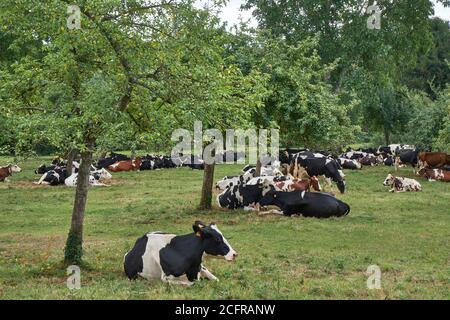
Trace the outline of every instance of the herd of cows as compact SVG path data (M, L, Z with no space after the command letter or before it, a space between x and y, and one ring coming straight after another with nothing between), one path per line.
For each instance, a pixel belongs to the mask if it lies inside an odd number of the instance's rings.
M446 182L450 181L450 154L438 152L421 152L413 146L403 145L391 145L383 147L354 150L348 149L338 156L327 152L314 152L307 149L296 150L288 149L281 151L278 157L270 159L259 168L248 165L244 167L239 175L224 177L216 183L218 205L222 208L233 209L255 210L261 215L273 213L289 216L298 216L325 218L346 216L350 211L350 205L336 198L333 192L323 192L320 178L331 188L335 183L340 193L345 193L346 189L345 175L342 169L359 170L364 166L374 166L379 165L394 166L396 172L400 166L411 165L414 169L415 174L431 181L437 180ZM196 221L193 226L193 233L180 236L159 232L148 233L137 240L132 250L124 255L124 270L129 279L135 279L139 276L149 279L159 279L163 281L190 285L202 277L212 280L218 280L202 263L203 254L222 257L228 261L233 261L237 254L215 224L207 225L200 221ZM171 157L147 155L133 159L121 154L112 153L109 157L102 158L91 167L89 183L93 186L106 186L105 182L112 178L111 172L166 169L187 166L193 169L204 169L204 162L197 156L180 157L173 161ZM74 161L70 170L67 169L67 163L57 158L50 166L41 165L34 173L42 175L37 184L76 186L79 163ZM388 174L382 185L393 187L390 192L421 191L423 187L417 180ZM6 181L11 174L22 172L16 164L0 168L0 181ZM230 156L235 161L243 155L235 153ZM278 208L269 210L268 206L274 206Z

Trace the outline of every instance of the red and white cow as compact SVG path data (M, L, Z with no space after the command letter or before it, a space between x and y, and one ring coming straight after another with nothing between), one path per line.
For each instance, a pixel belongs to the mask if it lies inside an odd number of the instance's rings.
M401 177L397 177L390 174L389 173L387 177L383 183L384 186L390 186L394 187L389 191L392 192L411 192L419 191L423 190L419 182L414 179L407 178Z
M423 169L419 170L418 174L428 179L428 181L437 181L435 180L446 182L450 182L450 171L448 171L440 169L431 169L421 168Z
M16 165L9 165L5 167L0 167L0 182L4 182L2 181L9 182L8 177L12 175L12 173L17 173L21 172L21 168Z

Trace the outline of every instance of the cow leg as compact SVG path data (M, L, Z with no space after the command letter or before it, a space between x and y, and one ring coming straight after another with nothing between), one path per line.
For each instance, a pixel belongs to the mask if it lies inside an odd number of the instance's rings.
M395 168L395 171L398 171L400 163L400 161L399 157L396 157L395 160L394 164Z
M261 216L272 214L280 215L284 215L284 213L282 211L274 209L270 210L269 210L265 212L259 212L258 215Z
M199 274L204 277L210 280L217 281L219 281L219 279L210 272L207 268L202 265L201 266L201 270Z
M10 181L8 177L5 177L3 181L6 183L9 183Z
M184 280L179 277L175 277L171 275L169 276L167 276L163 273L161 277L161 280L164 282L171 284L183 285L190 286L194 284L194 283L188 280Z
M43 174L43 175L37 183L34 184L41 185L39 184L44 184L44 180L47 176L48 174L47 173ZM46 184L48 184L47 182Z

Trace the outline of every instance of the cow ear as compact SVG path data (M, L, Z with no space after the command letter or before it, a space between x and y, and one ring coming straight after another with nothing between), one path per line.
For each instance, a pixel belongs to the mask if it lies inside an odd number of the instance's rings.
M200 235L202 233L202 229L205 228L206 225L203 222L199 221L195 221L193 225L193 231L198 235Z

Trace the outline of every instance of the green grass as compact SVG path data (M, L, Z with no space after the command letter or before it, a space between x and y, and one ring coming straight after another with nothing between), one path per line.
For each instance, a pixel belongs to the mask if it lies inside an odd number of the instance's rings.
M335 299L449 299L450 275L450 184L420 180L423 186L423 193L391 194L381 183L392 169L385 167L366 168L357 172L346 171L348 192L337 196L350 204L351 212L347 217L327 220L273 216L260 217L253 213L241 211L227 211L216 208L211 212L201 212L196 209L199 199L203 172L184 168L180 169L113 174L113 187L90 190L85 224L84 257L86 264L82 269L80 290L71 291L65 286L66 276L62 262L64 245L70 223L74 189L32 185L38 178L33 169L50 158L40 158L22 163L23 172L12 177L10 183L0 183L0 299ZM219 278L220 282L202 280L190 288L141 279L131 282L123 275L122 260L124 253L132 247L136 239L147 232L160 230L182 234L191 232L191 225L197 219L216 222L239 254L237 261L232 263L214 259L204 261L205 265ZM378 265L382 270L381 290L367 290L365 269L372 264ZM216 179L239 172L241 165L221 165L216 168ZM412 176L411 168L402 168L399 175ZM6 164L10 159L0 157L0 164Z

